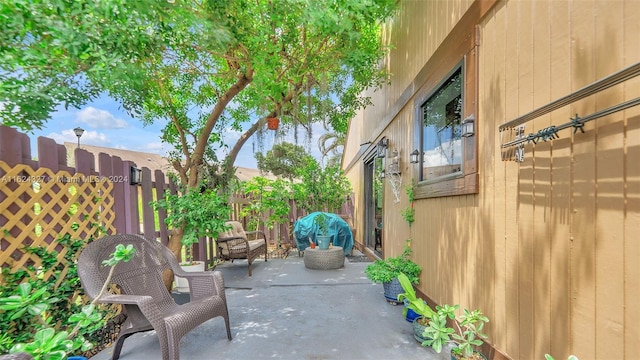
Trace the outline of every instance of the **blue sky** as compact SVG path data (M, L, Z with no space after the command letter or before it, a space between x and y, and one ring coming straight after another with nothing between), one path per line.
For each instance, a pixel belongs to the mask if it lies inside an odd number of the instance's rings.
M139 120L131 118L115 101L104 95L80 109L71 108L66 110L62 106L54 113L43 129L35 130L30 136L31 140L32 154L37 154L36 147L36 140L39 135L54 139L59 144L66 142L77 142L77 138L73 130L77 126L86 130L80 139L80 144L117 148L166 155L170 149L168 145L162 143L160 137L161 131L167 120L160 120L150 125L144 126ZM241 167L256 168L257 166L253 153L253 141L250 139L239 153L235 165ZM318 136L324 131L320 124L314 127L313 138L310 143L311 154L320 160L317 143ZM240 137L241 133L228 128L223 134L225 142L231 147ZM264 151L270 150L276 140L273 132L267 131L264 140ZM285 136L285 141L293 142L292 136ZM220 149L219 156L226 155Z

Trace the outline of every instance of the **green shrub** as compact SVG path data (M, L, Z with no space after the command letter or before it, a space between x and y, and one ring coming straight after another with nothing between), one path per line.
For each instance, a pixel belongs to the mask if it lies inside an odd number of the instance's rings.
M94 332L103 325L103 313L97 310L95 304L106 291L115 267L121 261L127 262L131 260L135 251L132 245L125 246L119 243L111 255L111 258L103 262L103 266L110 266L111 270L101 293L89 304L84 304L78 299L71 297L62 300L53 296L50 290L55 291L59 288L53 287L46 283L39 283L41 279L42 269L38 269L34 278L28 277L27 272L22 272L18 275L7 272L11 281L22 278L21 282L10 291L5 282L0 297L0 311L3 326L7 326L9 331L0 336L1 352L6 353L26 352L32 355L35 360L65 360L68 354L78 351L86 351L94 347L83 335ZM58 264L52 260L55 256L43 250L41 256L45 265ZM69 241L71 237L63 236L62 241ZM65 303L70 307L60 307L60 302ZM75 246L83 241L71 241ZM61 317L56 318L53 314L57 314ZM42 286L34 288L34 284ZM35 270L32 266L28 270ZM51 279L58 279L52 275ZM24 327L25 322L29 325Z
M80 298L84 293L77 274L76 259L79 251L83 248L86 242L84 240L72 239L70 235L66 234L54 240L60 245L67 249L63 258L58 262L58 252L54 250L50 251L42 247L26 247L22 250L27 254L36 255L40 260L39 268L30 263L22 269L18 269L14 271L7 267L2 268L3 282L0 286L0 298L10 297L22 284L38 291L38 297L31 297L25 306L31 306L32 311L25 311L21 316L15 317L14 313L0 308L0 353L7 353L12 346L16 343L24 342L31 338L36 331L42 327L42 323L55 327L59 327L68 323L69 314L80 312L82 308ZM35 304L46 304L48 308L46 315L41 322L33 312ZM102 326L103 322L99 322L81 330L81 335L88 335ZM43 275L51 270L51 275L46 280ZM97 310L104 315L106 310L101 308Z
M419 283L419 275L421 271L421 267L411 260L412 251L410 247L406 246L402 254L382 260L377 260L365 268L365 273L368 278L374 282L379 283L384 283L389 282L396 278L401 273L405 274L413 285Z
M163 209L167 211L166 224L171 228L178 228L182 227L184 231L181 241L185 251L185 262L192 262L192 258L191 249L193 244L198 243L199 239L206 236L214 238L227 229L225 223L228 219L230 210L225 198L219 195L217 191L209 189L200 192L200 187L187 189L184 194L171 194L168 190L165 194L164 198L149 203L155 209Z

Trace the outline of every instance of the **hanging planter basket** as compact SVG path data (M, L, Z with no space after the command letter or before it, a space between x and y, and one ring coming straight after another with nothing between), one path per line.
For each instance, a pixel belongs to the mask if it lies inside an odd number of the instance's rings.
M279 125L279 119L277 118L267 118L267 128L270 130L277 130Z

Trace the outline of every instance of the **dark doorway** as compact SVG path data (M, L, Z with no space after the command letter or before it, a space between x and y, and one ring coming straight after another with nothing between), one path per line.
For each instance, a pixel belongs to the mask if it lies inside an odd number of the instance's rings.
M382 229L383 209L383 179L381 176L383 169L383 158L377 157L373 154L365 160L365 168L364 199L365 203L364 236L364 245L373 251L377 256L382 257L383 241Z

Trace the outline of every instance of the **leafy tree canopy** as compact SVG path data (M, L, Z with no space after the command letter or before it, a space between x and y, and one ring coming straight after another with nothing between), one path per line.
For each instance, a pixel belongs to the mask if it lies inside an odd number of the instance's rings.
M240 138L221 162L224 174L231 174L236 156L246 141L265 125L265 117L280 117L284 123L308 124L317 121L327 121L337 132L345 132L347 122L358 108L368 103L368 99L359 97L364 89L377 86L386 78L378 63L385 52L380 39L380 24L391 15L398 0L181 0L161 1L91 0L0 0L0 20L3 30L0 36L0 117L3 123L27 129L42 126L57 105L79 106L103 91L119 101L130 114L148 123L161 119L170 120L163 132L163 140L174 146L173 163L183 184L188 187L198 187L211 162L218 161L214 155L229 129L240 132ZM174 232L168 245L177 255L184 228Z
M300 181L295 182L291 185L293 196L296 201L296 205L308 212L319 211L337 212L352 191L351 184L340 167L336 165L330 165L322 168L318 162L313 158L308 160L304 166L298 169L296 176Z
M270 172L275 175L284 177L290 180L296 177L298 170L307 164L307 162L313 159L302 146L286 142L274 145L272 149L267 151L266 155L259 153L255 154L259 170L263 172Z
M318 140L318 146L322 155L323 159L326 159L326 165L340 165L341 160L342 156L342 152L344 145L346 137L346 133L343 133L335 131L331 131L327 128L327 132L320 136Z
M196 185L200 179L203 164L212 161L224 162L227 170L231 168L240 149L251 136L263 128L267 117L278 117L285 123L297 123L309 126L309 122L326 121L345 132L348 119L366 100L358 98L363 89L377 85L385 78L377 63L384 53L380 39L380 22L390 15L395 5L395 0L317 0L245 1L210 0L191 7L197 12L193 29L221 26L226 29L228 37L221 43L197 31L182 42L172 44L162 61L139 67L143 82L128 84L114 89L114 94L134 114L149 122L162 118L170 120L163 133L163 140L176 148L174 165L185 184ZM206 148L220 148L223 135L231 129L242 133L246 123L250 125L224 159L214 159L207 155Z
M246 206L242 208L241 215L245 217L249 218L249 228L260 230L260 221L264 219L266 227L272 230L276 224L288 223L288 216L290 212L290 190L289 183L282 179L271 180L260 176L258 176L242 183L242 191L253 199Z
M136 74L136 67L149 61L160 61L164 50L169 43L179 40L192 22L195 13L165 1L87 0L0 0L0 115L0 123L28 130L42 127L58 105L79 107L94 98L104 90L142 81Z

